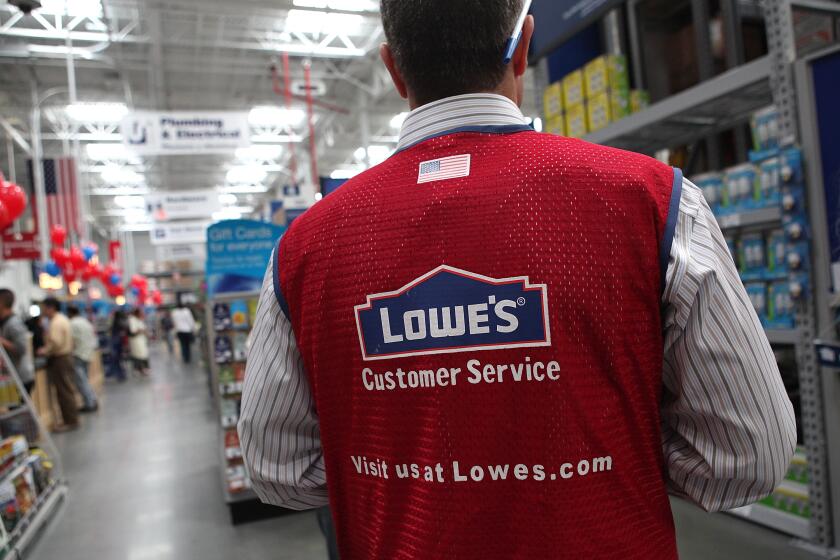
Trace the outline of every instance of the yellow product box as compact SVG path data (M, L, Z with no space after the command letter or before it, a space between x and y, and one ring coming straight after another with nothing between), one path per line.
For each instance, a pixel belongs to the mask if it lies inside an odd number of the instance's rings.
M587 99L609 90L616 91L629 91L629 80L626 57L619 55L603 55L589 62L584 68L584 88Z
M599 130L609 125L611 121L610 98L608 94L604 92L591 97L588 101L586 106L588 130L592 132Z
M565 136L565 117L562 115L558 115L560 116L550 117L546 119L544 132L555 135Z
M544 93L544 111L546 118L562 116L563 110L563 93L562 82L555 82L547 87Z
M645 90L639 90L635 89L630 91L630 109L631 113L635 113L644 109L650 105L650 100L649 93Z
M567 136L577 138L584 136L588 132L587 123L587 113L584 103L580 103L566 108L565 119L565 131Z
M582 70L576 70L565 77L562 82L563 94L563 105L567 112L570 107L574 105L583 103L584 99L584 93L583 74Z
M610 110L610 117L612 122L617 121L627 116L631 113L630 106L630 93L626 90L615 90L609 92Z

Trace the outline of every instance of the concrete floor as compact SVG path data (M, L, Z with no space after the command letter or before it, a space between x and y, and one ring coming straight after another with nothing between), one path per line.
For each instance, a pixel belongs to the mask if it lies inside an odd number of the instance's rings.
M77 432L55 436L71 491L60 512L26 555L33 560L156 560L181 559L223 560L324 560L328 557L314 514L304 513L232 527L222 493L216 414L208 395L206 374L200 366L184 367L164 353L152 355L152 379L131 378L126 384L107 382L100 413L84 417L83 427Z
M232 527L222 496L219 461L217 419L208 394L206 373L200 366L185 367L164 353L153 354L151 379L132 378L124 384L107 383L100 413L85 418L81 431L55 436L71 491L60 512L26 554L33 560L154 560L185 559L218 560L327 560L326 550L313 513L293 513L280 518ZM794 539L730 516L706 514L680 501L673 502L681 560L808 560L833 556L803 550Z

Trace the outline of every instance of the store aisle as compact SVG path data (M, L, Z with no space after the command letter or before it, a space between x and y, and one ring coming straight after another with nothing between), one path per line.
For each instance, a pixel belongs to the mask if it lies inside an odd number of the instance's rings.
M233 527L222 498L215 415L207 391L206 373L197 365L186 369L164 352L153 353L151 380L132 378L124 384L107 383L100 413L85 418L81 431L56 436L71 490L61 512L29 552L31 560L152 560L185 559L220 560L326 559L326 551L313 513L291 514L284 517Z

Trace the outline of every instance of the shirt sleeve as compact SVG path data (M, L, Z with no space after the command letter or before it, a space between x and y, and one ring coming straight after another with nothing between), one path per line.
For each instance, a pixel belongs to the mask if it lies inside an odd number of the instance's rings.
M785 475L796 444L796 430L793 409L782 382L774 354L739 276L723 235L700 190L685 180L663 297L664 311L664 394L662 412L664 454L671 492L688 499L708 511L726 510L758 501L773 491Z
M317 508L328 504L324 461L321 447L319 423L312 394L290 321L281 309L274 292L273 279L273 265L270 265L263 284L256 319L251 336L238 428L245 464L250 476L253 488L262 501L275 505L298 510Z
M9 319L7 327L8 341L12 344L13 348L9 353L12 359L16 361L25 355L27 351L28 339L28 331L23 323L14 317Z

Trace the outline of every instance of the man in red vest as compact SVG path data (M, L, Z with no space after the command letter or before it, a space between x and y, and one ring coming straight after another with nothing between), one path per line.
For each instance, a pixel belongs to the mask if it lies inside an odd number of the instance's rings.
M723 236L699 190L677 171L648 157L532 131L519 109L533 19L523 17L521 39L516 43L522 0L381 0L387 43L380 51L398 91L411 105L395 155L345 184L299 218L280 242L267 275L252 338L239 427L245 461L255 490L264 501L297 510L331 505L342 559L569 558L674 559L677 554L668 493L681 496L710 511L745 505L768 495L785 474L796 440L794 417L770 347L736 271Z

